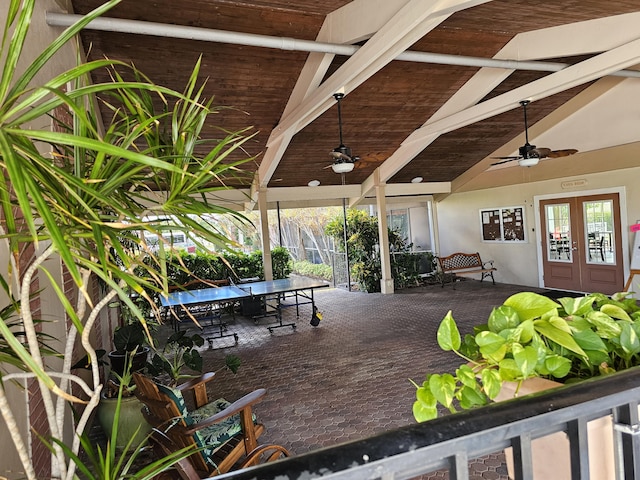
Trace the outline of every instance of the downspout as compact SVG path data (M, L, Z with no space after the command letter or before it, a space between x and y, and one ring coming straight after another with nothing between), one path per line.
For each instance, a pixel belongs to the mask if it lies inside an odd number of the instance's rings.
M314 52L348 56L355 54L360 47L353 45L344 45L297 39L202 28L106 17L100 17L90 22L85 29L132 34L136 34L250 46L295 51ZM403 61L474 67L480 67L555 72L570 66L570 63L504 60L413 51L404 51L394 59ZM46 12L46 21L49 26L67 27L82 19L83 15ZM623 70L610 74L616 76L640 78L640 71Z

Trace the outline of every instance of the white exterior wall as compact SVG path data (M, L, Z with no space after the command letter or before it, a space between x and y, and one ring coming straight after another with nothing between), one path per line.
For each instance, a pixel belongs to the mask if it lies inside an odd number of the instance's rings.
M595 191L621 189L622 231L626 246L625 253L625 280L628 275L630 251L633 245L633 234L629 232L629 225L634 224L640 217L640 189L635 185L640 176L640 167L595 174L530 183L457 194L453 194L436 204L438 224L437 254L446 255L456 252L479 252L483 261L494 260L497 271L495 275L498 282L527 286L541 286L539 282L538 248L536 244L536 233L534 197L550 195L566 196L569 192L573 196L587 195ZM481 237L480 208L523 206L525 211L527 241L523 243L517 242L482 242ZM562 189L562 181L586 180L586 184L578 188Z

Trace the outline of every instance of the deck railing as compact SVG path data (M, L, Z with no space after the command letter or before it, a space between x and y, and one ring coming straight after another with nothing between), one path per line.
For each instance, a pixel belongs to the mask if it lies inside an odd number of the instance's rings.
M587 423L602 417L613 419L613 427L609 435L613 437L613 454L615 466L615 479L640 480L640 423L638 417L638 402L640 398L640 366L623 372L504 402L492 404L486 407L445 416L420 424L414 424L368 438L323 449L269 464L223 475L216 478L232 478L237 480L302 479L320 478L327 479L409 479L443 469L449 471L450 480L463 480L469 477L468 461L512 447L513 451L515 479L533 479L532 467L536 459L532 454L531 440L557 432L564 431L569 439L569 463L573 479L590 479ZM407 399L408 409L412 399Z

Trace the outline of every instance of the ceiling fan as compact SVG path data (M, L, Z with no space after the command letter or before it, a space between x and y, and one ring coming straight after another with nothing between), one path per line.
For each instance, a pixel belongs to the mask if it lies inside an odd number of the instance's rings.
M523 106L525 131L525 144L519 148L519 155L515 156L491 157L497 159L501 159L502 161L491 164L491 166L507 163L513 161L518 161L520 166L534 166L543 158L555 158L567 156L577 153L576 149L553 150L542 147L537 147L529 143L528 133L527 112L527 106L531 100L523 100L519 103Z
M355 165L355 162L359 160L359 157L352 155L351 149L344 145L342 128L341 107L341 101L345 94L340 92L334 94L334 98L336 99L338 107L339 134L340 142L339 146L333 149L330 153L331 158L333 158L333 163L325 168L332 168L335 173L346 173L352 171Z

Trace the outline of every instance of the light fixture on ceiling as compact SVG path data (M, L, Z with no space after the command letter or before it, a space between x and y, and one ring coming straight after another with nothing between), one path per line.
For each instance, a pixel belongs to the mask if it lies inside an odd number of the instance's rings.
M351 172L354 168L354 163L346 161L339 163L333 163L331 166L332 170L336 173L342 174Z
M518 164L522 167L529 167L537 165L539 162L539 158L537 157L533 157L529 158L523 158L518 160Z
M320 181L318 180L312 180L308 182L308 186L311 187L316 187L320 185Z
M352 155L351 149L343 144L343 136L341 110L341 100L345 97L343 92L334 93L334 98L336 99L338 108L338 115L339 137L340 142L339 146L332 150L330 154L334 161L331 166L334 172L337 173L342 174L350 172L354 169L355 162L359 160L359 156Z
M423 177L419 176L417 176L411 179L411 183L421 183L423 181Z

